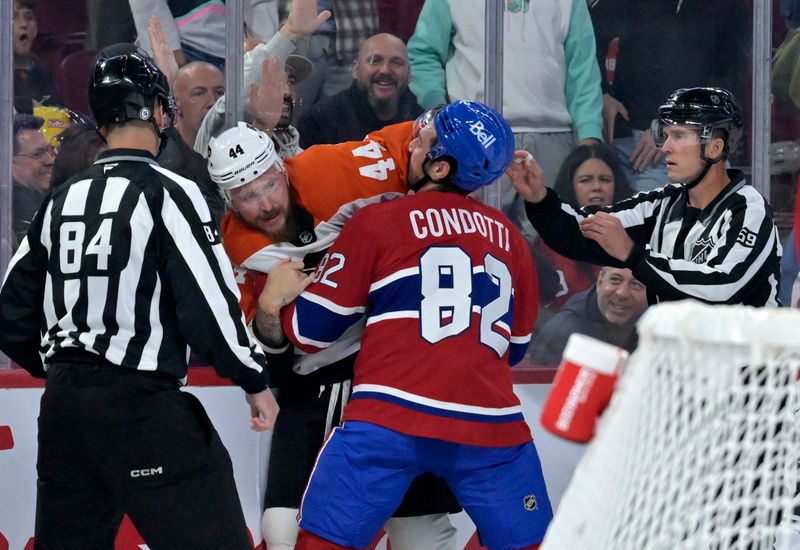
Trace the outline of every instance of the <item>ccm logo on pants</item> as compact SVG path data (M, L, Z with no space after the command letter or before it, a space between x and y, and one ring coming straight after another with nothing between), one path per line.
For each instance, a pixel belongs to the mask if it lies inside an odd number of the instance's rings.
M131 470L130 477L135 478L142 477L146 477L163 474L163 467L158 467L156 468L150 468Z

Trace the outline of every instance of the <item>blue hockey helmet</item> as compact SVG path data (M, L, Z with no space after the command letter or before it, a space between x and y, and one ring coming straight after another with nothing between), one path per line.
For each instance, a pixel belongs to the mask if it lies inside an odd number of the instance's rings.
M462 100L448 104L435 113L431 113L438 140L425 157L430 161L448 157L455 162L451 176L453 184L464 191L470 192L493 183L504 173L512 159L514 151L514 138L511 128L504 118L491 108L479 102Z

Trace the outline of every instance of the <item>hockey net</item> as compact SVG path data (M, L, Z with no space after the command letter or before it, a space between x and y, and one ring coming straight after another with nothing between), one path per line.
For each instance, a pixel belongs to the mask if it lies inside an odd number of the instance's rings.
M798 459L800 455L800 421L797 378L800 365L800 314L797 310L759 309L736 306L708 306L688 301L651 307L639 323L640 343L621 376L611 402L566 491L541 549L545 550L748 549L798 549Z

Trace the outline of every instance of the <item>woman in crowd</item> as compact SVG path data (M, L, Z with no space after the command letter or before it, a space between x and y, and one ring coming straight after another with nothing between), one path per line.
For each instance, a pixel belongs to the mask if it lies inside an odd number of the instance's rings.
M553 188L563 200L577 208L607 206L632 195L631 188L613 149L605 144L590 144L580 146L573 150L562 164ZM532 246L540 281L540 302L543 308L539 315L541 322L550 317L546 314L558 311L571 296L592 286L597 279L600 267L566 258L553 251L541 239L537 239Z

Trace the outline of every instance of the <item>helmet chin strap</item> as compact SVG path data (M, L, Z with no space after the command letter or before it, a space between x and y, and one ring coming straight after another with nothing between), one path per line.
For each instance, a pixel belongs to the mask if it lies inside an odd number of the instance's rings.
M711 159L705 156L704 145L701 148L701 159L705 161L705 165L697 177L692 180L684 185L685 189L689 190L693 188L700 183L705 176L706 176L712 165L716 164L722 160L724 155L724 151L720 156L715 159Z
M151 117L151 121L154 127L159 138L159 144L158 149L156 153L156 158L160 155L166 147L168 139L168 135L162 130L158 126L157 122L155 121L155 117Z
M429 164L432 160L426 158L422 165L423 175L419 180L409 186L409 190L415 193L419 192L420 189L429 182L434 183L439 183L439 180L435 180L427 173L426 169Z
M684 184L685 189L689 190L693 188L701 182L708 172L710 168L715 162L709 159L706 159L705 166L701 171L698 176L688 183Z
M156 119L155 113L152 114L150 120L153 125L160 142L156 155L157 158L166 147L169 136L165 131L166 129L174 126L175 122L175 113L174 104L170 111L170 106L169 99L163 100L168 102L166 106L161 102L162 100L159 96L156 100L155 106L160 106L163 118L170 122L164 127L160 128ZM193 144L189 146L193 148Z

